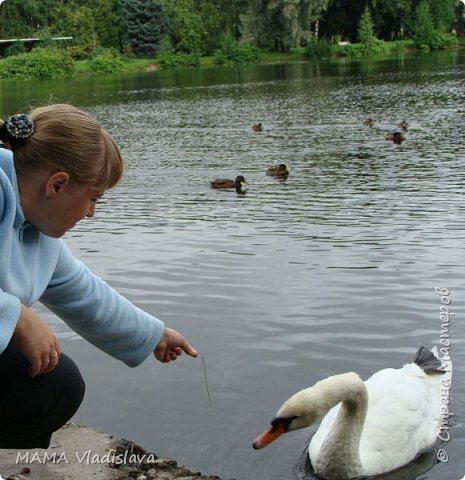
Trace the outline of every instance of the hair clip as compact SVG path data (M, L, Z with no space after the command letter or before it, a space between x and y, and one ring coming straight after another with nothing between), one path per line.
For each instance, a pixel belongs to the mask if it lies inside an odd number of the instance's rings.
M28 116L24 114L15 114L7 119L5 122L5 126L6 130L10 136L15 139L23 139L27 138L33 134L34 128L34 124L32 119Z

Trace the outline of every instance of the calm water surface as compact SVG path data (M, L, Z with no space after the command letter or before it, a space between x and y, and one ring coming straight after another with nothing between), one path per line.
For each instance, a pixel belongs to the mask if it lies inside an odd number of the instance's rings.
M181 331L204 356L208 390L205 383L202 359L182 358L168 367L148 360L134 371L93 348L42 308L37 308L57 330L65 350L75 358L87 380L87 397L74 420L133 440L158 454L173 457L193 470L240 480L292 480L298 474L293 470L314 427L290 434L263 450L255 452L250 445L289 395L328 375L353 370L365 378L380 369L410 362L420 342L430 347L440 342L440 298L434 287L448 288L454 317L448 329L454 366L450 426L451 440L442 445L449 458L418 477L412 472L388 478L402 479L459 480L465 474L464 377L465 174L464 169L464 55L456 53L364 64L278 65L172 73L158 73L38 84L1 84L0 101L2 116L48 100L73 102L90 110L117 138L127 163L126 175L121 184L105 196L94 219L85 220L66 236L69 245L91 268L137 304ZM209 189L208 179L244 175L249 185L245 195ZM406 142L398 146L384 140L384 134L405 118L410 124ZM265 167L285 162L292 173L285 182L265 176ZM256 120L265 124L262 134L252 134L250 124ZM361 121L369 115L377 121L373 129L364 128Z

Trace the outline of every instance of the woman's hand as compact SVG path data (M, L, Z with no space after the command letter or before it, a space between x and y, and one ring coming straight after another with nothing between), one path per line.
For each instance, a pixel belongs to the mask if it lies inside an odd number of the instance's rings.
M177 357L181 355L183 351L187 354L193 357L197 357L197 352L185 339L180 333L173 329L165 327L164 333L154 351L154 355L160 362L165 363L176 360Z
M21 351L31 364L28 374L32 377L45 374L53 370L57 365L61 351L60 346L54 334L42 320L28 308L22 305L19 319L12 337L12 343Z

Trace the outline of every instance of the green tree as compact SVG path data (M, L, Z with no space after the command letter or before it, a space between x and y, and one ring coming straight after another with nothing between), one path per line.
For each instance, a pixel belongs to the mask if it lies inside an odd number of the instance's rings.
M373 19L377 36L386 40L393 40L403 38L405 34L408 20L411 14L414 4L411 0L372 0L373 9L372 9Z
M361 43L368 44L372 42L375 37L374 30L374 25L368 5L364 11L360 19L358 30L358 38Z
M465 3L461 2L458 2L455 11L455 20L454 27L457 32L465 32Z
M279 51L287 51L291 48L308 43L311 38L311 31L312 25L329 3L329 0L302 0L298 1L284 0L253 0L248 3L247 9L241 15L243 39L254 43L258 46L269 47Z
M81 6L71 9L62 7L58 10L60 14L59 19L52 28L55 35L65 35L73 37L71 50L73 53L74 58L84 58L94 49L99 45L98 37L96 33L94 14L93 10L85 6Z
M158 51L165 29L165 22L161 3L154 0L122 0L121 5L121 24L123 41L126 42L132 52L136 57L155 57Z
M241 33L241 20L240 18L241 12L245 12L247 8L248 0L213 0L212 3L219 14L221 23L220 28L222 32L227 35L232 35L236 41L240 39Z
M202 20L202 53L207 54L212 54L217 49L221 42L221 40L226 32L231 32L231 29L228 24L228 20L226 19L222 10L210 0L202 0L200 3L200 13Z
M201 52L202 48L202 17L196 7L194 0L164 0L164 6L168 27L168 31L171 44L174 51L184 53Z
M168 25L168 34L173 51L182 53L211 54L220 44L222 35L225 30L225 22L223 21L221 9L211 0L163 0L164 9Z
M33 0L8 0L3 2L0 8L0 35L4 38L11 38L26 37L34 35L39 30L51 26L56 20L55 9L54 7L56 3L51 0L44 0L40 2Z
M99 45L106 47L120 48L121 42L121 21L120 0L81 0L84 6L88 7L92 11L93 19L93 32L97 39Z
M455 10L456 0L429 0L429 6L435 28L442 33L447 33L451 30L455 15Z
M415 8L415 19L412 26L412 31L411 33L416 47L429 49L436 36L436 32L434 27L433 20L428 2L424 0Z
M352 0L349 2L346 0L332 0L327 9L323 13L319 21L320 31L320 36L329 39L339 39L354 42L358 41L358 26L360 18L366 5L366 0Z
M457 39L455 35L450 33L453 23L453 13L447 8L449 0L437 0L442 3L444 10L438 19L439 14L436 10L432 10L430 1L426 0L422 0L415 10L415 13L411 28L411 35L417 47L425 50L432 49L442 49L457 45Z
M34 0L8 0L1 5L0 12L0 36L4 38L31 37L43 37L45 33L50 36L74 36L74 47L85 52L99 45L108 47L112 46L118 48L120 44L120 23L119 0L69 0L65 1L49 0L42 0L38 2Z

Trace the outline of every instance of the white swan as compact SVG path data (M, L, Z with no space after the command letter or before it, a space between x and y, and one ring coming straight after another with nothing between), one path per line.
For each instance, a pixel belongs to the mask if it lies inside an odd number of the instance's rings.
M263 448L283 433L309 426L325 415L307 450L316 475L326 480L346 480L361 476L371 476L389 472L407 464L422 452L429 450L435 445L441 424L441 383L449 373L444 371L438 358L422 345L417 352L414 362L399 369L388 368L377 372L364 382L354 372L329 377L293 395L280 408L271 423L271 427L256 439L253 445L255 449Z

